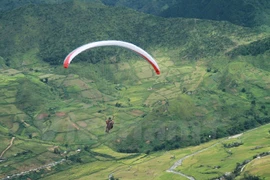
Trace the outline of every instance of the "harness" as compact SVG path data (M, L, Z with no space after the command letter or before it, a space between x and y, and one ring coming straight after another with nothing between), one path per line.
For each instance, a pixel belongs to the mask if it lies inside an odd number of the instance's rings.
M109 130L113 128L113 124L114 124L113 120L109 121L110 120L106 120L107 127Z

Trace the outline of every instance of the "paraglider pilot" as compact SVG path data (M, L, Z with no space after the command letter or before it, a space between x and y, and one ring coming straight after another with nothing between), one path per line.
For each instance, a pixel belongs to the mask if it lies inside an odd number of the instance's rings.
M105 132L109 133L109 132L113 127L114 122L112 118L110 116L106 121L106 131Z

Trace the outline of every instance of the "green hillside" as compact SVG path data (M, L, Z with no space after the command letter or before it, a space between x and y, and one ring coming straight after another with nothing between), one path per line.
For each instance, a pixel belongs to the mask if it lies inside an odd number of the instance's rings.
M268 48L261 43L268 43L267 34L250 29L237 26L224 22L219 22L188 19L164 19L139 13L126 9L109 7L98 4L86 4L77 2L55 5L46 5L38 6L32 5L2 14L1 22L2 26L1 47L2 60L4 67L7 71L7 75L3 76L4 82L2 90L9 93L4 99L10 96L9 86L14 89L12 105L27 116L28 121L33 122L41 114L48 114L46 123L41 126L35 125L39 133L38 137L44 137L47 133L55 134L47 140L55 139L58 131L54 129L53 113L60 111L70 117L67 113L79 107L86 107L75 110L75 121L84 121L94 116L87 113L81 120L78 115L87 112L103 112L94 117L99 119L96 123L102 126L104 117L114 114L124 123L120 123L118 133L112 136L113 139L120 139L120 144L116 143L119 151L134 151L168 149L197 144L208 140L209 133L215 138L237 133L269 121L268 112L269 80L269 63L267 59ZM83 60L85 64L79 64L75 62L70 70L65 70L61 68L62 61L69 51L80 45L89 42L104 39L119 39L134 43L146 49L156 58L162 69L162 76L154 76L149 69L139 57L120 48L98 48L78 56L77 61ZM17 69L17 76L9 75L9 68ZM247 49L258 53L244 54L239 49ZM260 63L250 60L252 55L259 59ZM64 13L67 8L72 9L68 14ZM261 51L256 50L262 46L266 48ZM170 133L164 132L164 128L170 129ZM9 117L12 113L8 112L5 116ZM120 131L121 125L126 130ZM145 144L146 140L153 143Z
M34 4L38 5L43 4L61 4L67 2L71 2L74 0L22 0L1 0L0 3L0 11L7 11L19 8L23 6L26 6L30 4ZM84 0L84 2L88 2L103 3L100 0Z
M4 162L1 166L1 177L27 170L23 164L31 164L36 168L53 161L62 163L61 159L73 162L76 166L82 163L94 162L101 165L93 172L99 172L104 160L109 167L116 160L132 161L137 158L157 151L177 149L201 144L216 139L239 133L269 123L270 94L269 49L269 35L267 31L235 25L231 23L187 18L172 18L168 19L138 12L127 8L107 6L100 3L74 1L60 4L26 5L0 14L0 70L0 135L1 139L0 153L4 152L11 138L15 136L14 145L1 158ZM134 53L118 47L106 47L93 49L77 56L67 70L62 67L62 63L67 54L78 46L90 42L108 39L122 40L133 43L148 51L157 61L161 70L161 75L157 76L149 64ZM116 124L110 134L105 133L105 119L110 116L114 116ZM55 164L54 170L63 171L71 167ZM106 147L110 153L100 151ZM84 150L79 155L77 149ZM38 175L43 174L43 168ZM44 174L50 173L44 170Z
M212 141L198 146L191 147L170 151L159 152L147 155L143 154L129 159L124 159L112 161L102 161L91 163L87 163L77 167L72 168L68 174L66 171L57 173L46 178L45 179L57 178L58 179L70 177L74 179L104 179L111 175L120 179L132 179L136 180L145 179L157 179L162 180L170 179L177 180L188 179L180 175L166 171L175 164L178 160L183 158L182 165L176 166L175 173L180 172L187 176L202 180L210 179L214 179L219 177L243 180L250 178L265 179L269 178L269 173L267 170L269 167L269 156L270 152L269 141L269 124L259 128L240 134L226 138ZM120 154L116 154L106 147L102 147L94 150L96 152L105 153L113 155L118 159Z
M41 6L32 5L2 14L1 21L3 25L2 34L1 55L6 58L14 55L14 51L24 53L36 47L40 58L45 61L55 65L60 64L63 58L70 50L80 45L88 42L106 39L118 39L131 42L146 49L159 49L159 48L176 50L176 53L168 53L174 61L180 61L181 56L190 59L196 59L215 55L236 45L231 36L241 36L242 41L253 41L252 36L257 36L253 30L232 25L228 23L224 22L219 23L211 21L206 21L190 19L165 19L139 13L128 9L108 7L103 5L97 4L85 5L76 1L76 3L70 3L54 5L39 5ZM115 55L115 49L111 50L101 50L90 52L90 55L105 53ZM94 62L104 58L97 55L89 61ZM86 60L85 53L78 58ZM9 19L14 19L11 25ZM71 9L67 14L67 9ZM251 34L251 38L246 34ZM11 47L7 49L6 46Z
M170 179L181 180L187 179L185 176L203 180L221 177L229 179L267 179L269 176L268 168L269 168L269 137L269 124L257 128L234 136L211 141L197 146L168 151L162 151L149 154L140 153L118 153L103 145L90 149L86 147L80 150L69 148L66 152L64 147L55 146L51 143L43 144L40 142L31 141L15 138L14 144L7 152L6 156L10 160L1 162L0 167L1 177L8 177L4 175L8 172L10 179L25 179L29 178L34 179L105 179L112 176L116 179L155 179L163 180ZM7 139L0 136L1 142L8 144L10 139ZM180 160L182 160L182 164L171 168ZM31 147L31 150L25 151L27 147ZM63 157L69 155L68 160ZM24 172L18 174L13 172ZM61 156L65 160L60 160ZM182 172L182 175L177 174ZM14 154L11 153L18 152Z
M227 21L238 25L250 27L265 26L269 26L270 18L269 20L270 10L269 12L270 5L269 1L265 0L240 0L236 1L230 0L227 1L217 0L149 0L148 1L142 0L83 0L83 2L94 3L92 2L103 4L110 6L121 7L127 7L145 13L168 18L182 17L183 18L190 18L205 19L221 21ZM17 0L2 0L0 3L0 11L5 11L18 8L24 6L31 4L61 4L67 2L79 2L72 0L23 0L25 1Z

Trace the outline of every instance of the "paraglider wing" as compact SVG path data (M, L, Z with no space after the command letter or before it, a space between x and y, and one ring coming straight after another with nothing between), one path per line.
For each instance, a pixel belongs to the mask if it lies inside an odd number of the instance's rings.
M106 46L118 46L126 48L132 50L141 56L151 64L154 69L156 73L156 74L160 74L160 70L157 63L152 56L145 51L139 47L133 44L127 42L114 40L109 40L105 41L100 41L89 43L79 47L68 54L68 55L65 59L63 64L64 68L68 68L70 63L73 59L73 58L79 54L84 51L95 47Z

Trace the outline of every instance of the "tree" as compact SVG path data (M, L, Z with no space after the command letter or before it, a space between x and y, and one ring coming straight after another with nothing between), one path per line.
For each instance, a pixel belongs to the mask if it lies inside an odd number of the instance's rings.
M245 172L244 176L245 177L240 180L262 180L259 176L247 174Z

